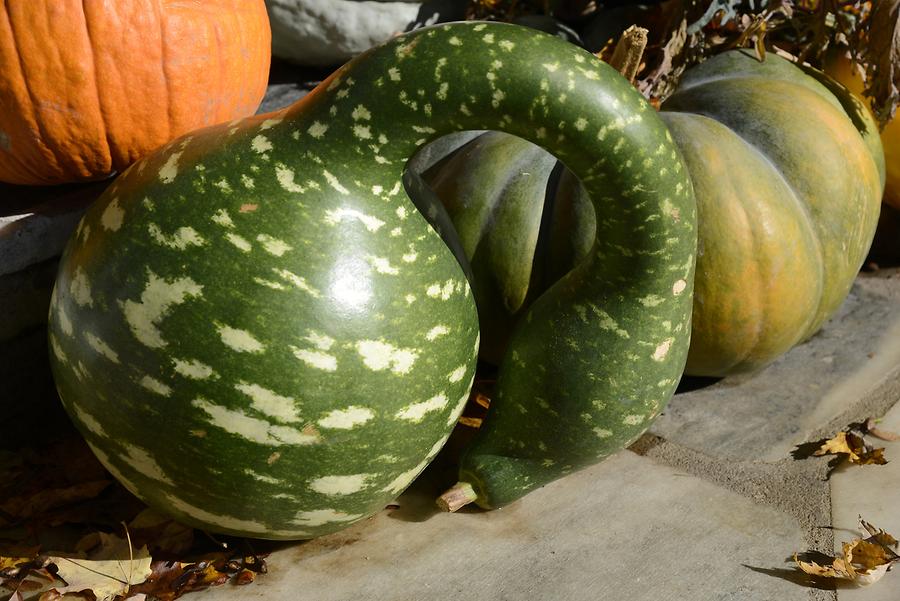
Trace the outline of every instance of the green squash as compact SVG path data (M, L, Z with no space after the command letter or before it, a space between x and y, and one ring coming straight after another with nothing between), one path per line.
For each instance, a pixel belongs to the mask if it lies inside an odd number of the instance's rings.
M591 55L546 34L511 25L464 23L424 29L395 38L346 64L301 101L283 111L199 131L170 144L127 170L88 211L65 251L52 300L49 330L54 375L63 404L101 461L127 487L150 505L208 531L275 539L302 539L333 532L380 510L403 490L443 447L466 401L475 370L479 336L476 306L464 270L451 248L409 198L401 180L407 160L426 142L456 130L496 128L531 139L561 157L595 193L601 214L607 215L594 256L538 301L512 344L501 387L513 419L527 411L540 421L540 456L562 458L541 473L554 478L572 467L577 449L583 463L638 436L675 388L687 349L696 236L693 199L680 158L658 116L623 78ZM515 449L536 435L511 420ZM496 475L525 491L513 468ZM496 446L508 444L498 414ZM640 301L647 297L661 300L646 311Z
M687 72L677 91L663 104L661 114L685 158L697 196L699 221L699 240L691 348L686 373L719 376L759 369L816 332L846 297L874 236L884 178L884 162L875 124L858 101L820 73L800 69L773 54L762 63L750 52L734 51L716 57ZM425 178L445 205L463 240L472 266L483 331L498 330L492 337L500 346L483 346L483 358L494 362L502 355L504 335L527 311L532 300L589 253L594 231L594 210L569 173L553 174L555 163L541 150L523 140L492 131L445 156L432 156ZM503 254L509 240L523 246L522 252Z

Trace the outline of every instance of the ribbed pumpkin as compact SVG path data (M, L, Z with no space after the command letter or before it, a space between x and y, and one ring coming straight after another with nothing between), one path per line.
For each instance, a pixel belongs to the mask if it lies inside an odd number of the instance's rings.
M696 190L700 228L692 336L687 374L718 376L758 369L815 333L846 297L874 236L883 186L883 158L875 124L862 104L841 87L817 72L805 72L775 55L760 63L751 52L736 51L719 55L687 73L677 91L662 107L662 116L683 153ZM592 207L568 175L550 177L556 163L527 142L491 132L473 141L426 172L426 177L446 206L460 234L475 274L475 292L484 331L495 330L494 341L526 312L531 300L590 251L595 226ZM497 360L502 347L485 347L484 359Z
M98 179L122 170L141 156L187 131L254 113L266 89L270 56L270 34L264 0L205 0L201 2L174 2L166 0L130 0L126 3L101 0L9 0L0 11L0 181L18 184L49 184Z

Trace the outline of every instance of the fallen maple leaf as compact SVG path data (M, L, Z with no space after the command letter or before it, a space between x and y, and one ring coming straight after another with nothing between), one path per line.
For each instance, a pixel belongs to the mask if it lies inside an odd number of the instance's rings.
M831 558L833 563L827 565L800 560L796 552L793 557L800 570L814 576L849 580L861 585L869 585L881 579L900 558L890 547L897 544L896 539L882 530L876 528L860 517L860 527L871 535L865 539L856 539L842 544L842 557Z
M822 444L813 454L814 456L833 455L847 455L850 462L862 465L874 464L883 466L888 461L883 457L884 448L874 448L866 444L863 437L851 431L842 431Z
M151 559L146 546L134 551L129 540L100 532L100 548L89 558L51 556L47 558L58 567L57 576L67 584L62 587L55 587L56 591L61 594L90 590L98 601L107 601L128 592L130 586L144 582L151 573L150 567Z

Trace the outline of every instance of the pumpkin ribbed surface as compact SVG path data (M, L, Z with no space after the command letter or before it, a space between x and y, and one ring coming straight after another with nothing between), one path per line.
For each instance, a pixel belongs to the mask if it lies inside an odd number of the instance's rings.
M874 236L883 184L884 163L876 126L865 108L844 89L815 71L805 72L773 54L761 63L751 52L736 51L717 56L687 72L675 94L663 104L661 115L683 154L698 198L699 243L691 347L687 368L689 374L717 376L759 369L816 332L846 297ZM536 146L501 133L485 133L437 162L424 173L462 234L473 269L483 329L498 332L482 350L485 360L499 362L512 327L526 315L530 302L589 253L596 215L569 173L552 174L555 163ZM528 249L519 256L505 251L512 243Z
M21 184L51 184L100 178L119 171L158 146L190 130L253 114L265 93L270 55L270 34L263 0L205 0L201 2L174 2L163 0L137 0L129 2L65 0L12 0L0 12L0 181Z

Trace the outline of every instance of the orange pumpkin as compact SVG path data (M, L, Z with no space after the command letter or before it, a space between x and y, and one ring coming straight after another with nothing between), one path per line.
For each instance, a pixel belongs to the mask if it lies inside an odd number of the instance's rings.
M888 122L881 132L881 138L885 159L886 183L883 201L896 209L900 209L900 115ZM862 94L864 86L862 79L853 66L849 59L842 55L838 55L830 57L826 68L826 72L849 89L856 97L863 98Z
M120 171L146 153L189 130L253 114L265 93L270 59L270 33L264 0L207 0L192 2L161 0L8 0L0 11L0 181L19 184L49 184L98 179Z

